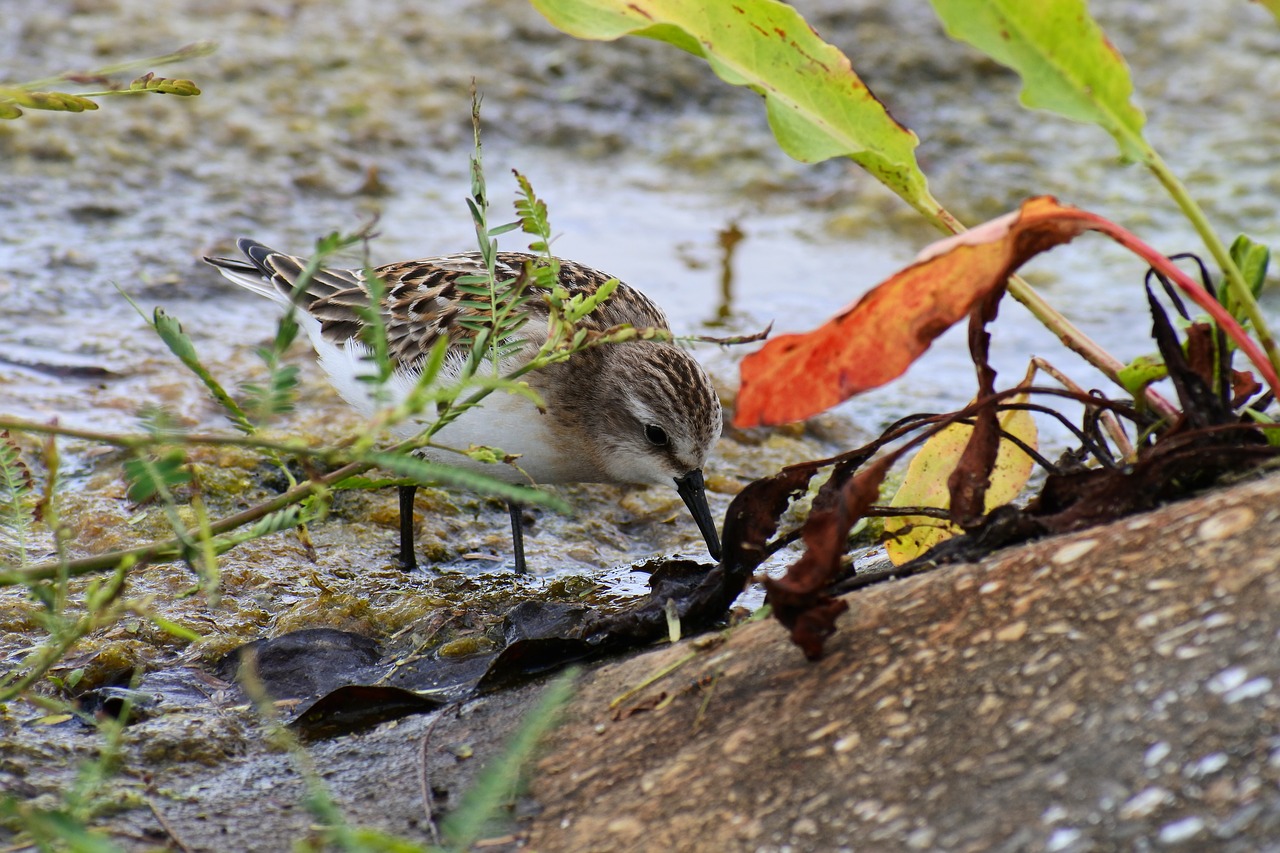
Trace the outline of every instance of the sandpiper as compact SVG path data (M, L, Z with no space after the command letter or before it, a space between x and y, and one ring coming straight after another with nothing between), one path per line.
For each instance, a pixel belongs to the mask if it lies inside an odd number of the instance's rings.
M702 467L722 428L721 405L707 374L693 357L673 342L636 340L593 347L523 377L544 403L543 409L518 394L496 393L436 434L433 440L446 447L491 446L519 456L516 466L475 463L467 457L429 447L418 452L428 459L471 468L507 481L544 483L605 482L628 484L673 483L694 519L713 558L720 559L719 537L705 497ZM371 304L362 269L320 269L301 292L294 292L306 259L278 252L247 238L236 243L247 259L204 258L232 282L272 300L283 311L297 304L297 316L334 388L349 403L368 417L381 405L395 404L415 385L427 355L442 334L451 341L442 382L457 377L474 334L464 321L481 316L466 304L457 279L486 273L480 253L467 253L387 264L372 271L385 283L382 314L395 373L388 384L391 400L374 400L369 383L359 378L371 372L369 353L360 336L364 323L358 310ZM610 297L578 325L600 331L620 324L670 329L663 311L640 291L621 283ZM525 305L531 319L518 333L524 343L502 365L505 373L529 361L547 338L548 303L535 287ZM593 293L612 277L591 268L562 259L559 280L572 293ZM400 559L406 570L415 568L412 509L416 485L400 487ZM518 279L533 255L498 253L497 279ZM509 504L516 571L525 571L521 512L517 505ZM392 431L407 439L421 431L420 423L401 423Z

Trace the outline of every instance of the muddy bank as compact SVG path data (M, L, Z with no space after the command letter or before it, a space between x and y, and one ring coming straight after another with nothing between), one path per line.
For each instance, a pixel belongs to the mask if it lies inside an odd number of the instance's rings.
M549 743L532 792L544 808L532 827L531 847L546 850L743 849L766 850L944 850L1271 849L1280 830L1280 670L1271 651L1280 626L1275 550L1280 546L1279 477L1264 480L1096 529L1007 551L977 565L959 566L855 594L823 661L807 666L774 624L749 626L613 710L609 700L685 652L674 648L603 668L583 689L570 718Z

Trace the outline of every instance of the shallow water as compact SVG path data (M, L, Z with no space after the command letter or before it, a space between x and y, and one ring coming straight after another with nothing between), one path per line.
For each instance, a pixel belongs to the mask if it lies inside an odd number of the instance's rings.
M112 286L182 318L204 358L231 387L258 374L254 352L274 331L262 305L198 262L201 254L226 253L241 234L304 253L318 235L379 216L375 262L468 249L475 242L466 210L470 78L484 94L485 158L499 219L513 194L510 168L519 168L549 202L558 253L619 275L664 304L678 332L747 332L773 321L778 332L812 327L907 262L934 236L893 196L844 162L798 165L775 151L756 95L724 86L693 58L646 41L583 44L556 34L526 7L510 2L449 3L69 2L27 6L1 21L3 75L17 80L164 51L197 39L217 39L218 54L158 73L195 78L205 91L200 98L107 99L93 115L42 114L1 125L0 268L0 376L6 413L84 427L127 429L144 405L165 405L191 426L222 427L221 416ZM922 136L919 154L937 197L970 223L999 214L1031 194L1048 193L1121 221L1167 251L1199 248L1151 177L1115 162L1114 146L1100 130L1017 109L1013 76L941 36L924 3L797 3L823 35L841 46L894 115ZM1220 3L1114 4L1094 9L1132 66L1152 138L1228 236L1240 229L1280 245L1272 151L1280 150L1280 106L1269 83L1280 78L1280 34L1256 4ZM530 542L535 569L586 573L671 551L702 552L673 494L588 488L569 491L582 509L574 520L542 514ZM1098 237L1088 237L1034 262L1026 272L1058 307L1123 360L1151 350L1140 287L1143 268ZM913 411L953 409L971 397L973 382L962 331L952 330L899 382L841 406L836 434L850 443ZM319 532L323 583L353 565L384 566L395 544L386 497L369 496ZM450 539L450 566L491 566L466 555L506 553L501 507L459 496L423 533ZM1019 377L1032 354L1046 356L1090 387L1100 380L1012 302L995 327L993 358L1005 380ZM727 442L708 467L739 483L834 447L809 435L783 435L750 447ZM314 371L307 371L305 407L289 428L314 433L350 421ZM297 597L298 556L245 550L228 557ZM110 465L67 443L76 483L111 482ZM724 388L734 387L736 352L700 352ZM395 572L348 580L353 596L399 587ZM743 233L728 259L732 298L724 300L722 234L733 227ZM74 378L51 375L47 367L104 367L111 375ZM253 624L277 630L293 621L264 617ZM116 494L110 518L134 515ZM712 499L721 512L730 498L728 487Z

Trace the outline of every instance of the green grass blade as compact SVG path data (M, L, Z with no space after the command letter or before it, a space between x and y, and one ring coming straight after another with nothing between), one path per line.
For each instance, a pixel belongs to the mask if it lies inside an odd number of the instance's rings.
M561 711L570 701L578 671L570 668L552 682L523 720L500 756L487 765L464 796L457 810L448 816L442 828L453 850L469 850L481 838L487 824L511 794L521 768L532 756L541 738L553 727Z

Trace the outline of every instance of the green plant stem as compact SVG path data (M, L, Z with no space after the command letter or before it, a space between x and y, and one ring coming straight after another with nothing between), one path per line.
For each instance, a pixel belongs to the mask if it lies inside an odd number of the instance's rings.
M1244 310L1270 363L1280 374L1280 351L1250 287L1227 249L1209 223L1203 211L1184 186L1159 155L1153 149L1147 164L1156 177L1166 189L1199 234L1206 247L1224 273L1233 297Z
M1078 354L1118 385L1124 387L1119 377L1124 365L1056 310L1021 276L1015 275L1009 278L1008 293L1026 308L1043 325L1056 335L1065 346ZM1144 393L1149 404L1161 415L1173 419L1178 413L1177 407L1153 389L1147 388Z
M279 442L254 437L210 434L135 435L115 433L108 433L12 418L0 417L0 430L7 429L18 432L64 437L111 445L125 450L135 450L164 445L198 445L238 447L311 457L323 461L343 458L344 451L340 449L317 449L300 442Z
M94 91L81 93L73 93L78 97L90 99L113 96L132 95L161 94L153 90L139 89L113 89L109 90Z
M170 53L148 58L120 62L84 72L85 76L94 77L107 77L151 67L211 55L217 48L216 43L211 41L198 41ZM16 84L12 87L25 90L35 90L66 83L70 75L64 73L57 75Z
M190 545L178 537L157 543L71 560L50 561L0 572L0 587L34 582L56 577L71 577L113 569L123 560L132 559L139 563L166 561L179 558L190 551ZM268 501L208 524L208 535L220 535L255 521L315 494L320 494L336 483L376 467L376 463L357 460L347 462L330 473L300 483ZM162 440L149 436L114 435L0 418L0 427L92 440L132 449L171 441L168 437ZM237 436L173 436L172 443L198 443L251 447L266 447L323 460L345 460L343 451L309 448ZM390 452L413 450L426 446L436 429L420 437L403 441L389 448ZM494 389L482 389L463 405L472 406Z
M133 558L137 563L165 561L181 557L189 547L179 539L175 538L163 542L66 561L50 561L0 573L0 587L19 584L26 584L59 576L64 571L67 578L112 569L124 560ZM209 524L208 529L211 535L218 535L258 520L284 507L325 490L335 483L375 467L372 462L352 462L322 476L303 482L268 501Z

